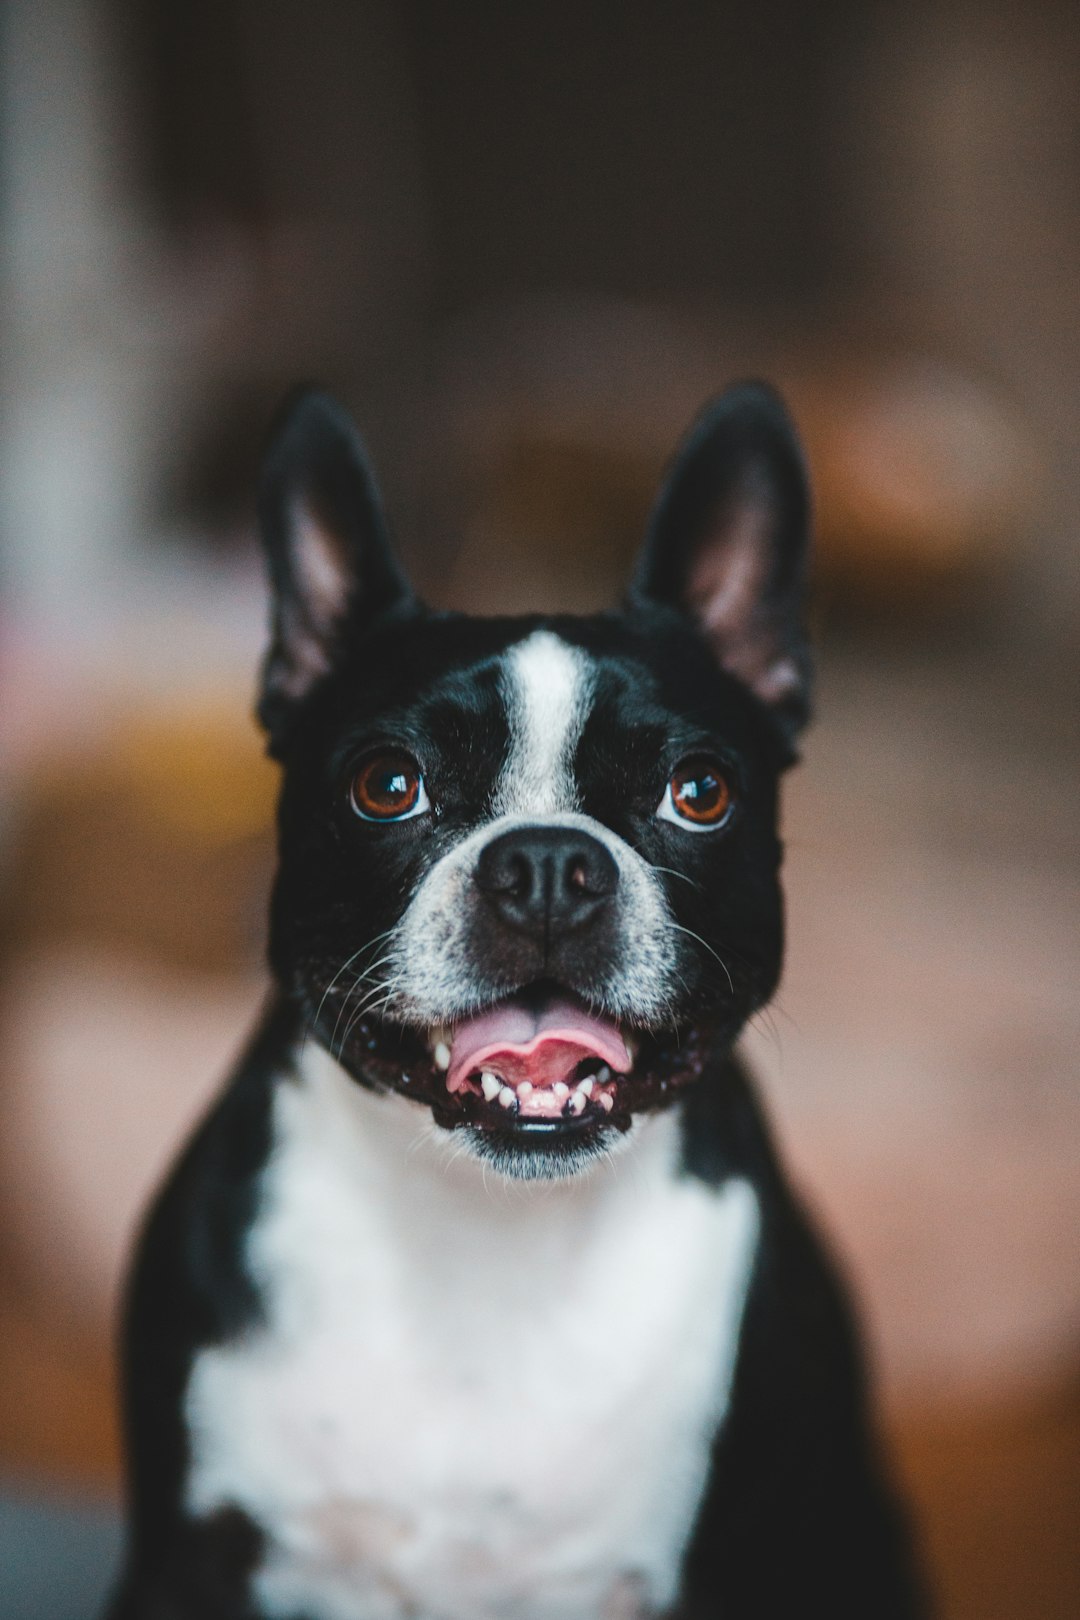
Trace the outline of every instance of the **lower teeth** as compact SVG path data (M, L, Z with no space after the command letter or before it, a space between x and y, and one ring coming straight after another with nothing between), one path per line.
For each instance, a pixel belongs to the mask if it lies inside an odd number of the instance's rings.
M609 1092L601 1088L611 1080L611 1071L605 1067L594 1075L587 1075L572 1088L565 1081L557 1081L550 1087L537 1087L525 1079L515 1088L492 1071L483 1071L473 1076L473 1085L477 1084L485 1100L492 1105L496 1103L505 1110L517 1112L532 1099L534 1110L539 1106L540 1112L547 1112L542 1105L546 1097L561 1105L559 1110L564 1118L580 1117L591 1103L609 1114L614 1110L614 1099Z

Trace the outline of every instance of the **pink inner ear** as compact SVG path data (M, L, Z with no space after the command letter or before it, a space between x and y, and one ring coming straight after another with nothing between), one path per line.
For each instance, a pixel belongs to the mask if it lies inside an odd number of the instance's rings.
M295 502L292 509L292 564L295 581L295 600L286 600L281 606L281 657L276 663L273 679L277 689L292 700L302 697L330 668L330 650L335 629L348 609L350 581L339 543L301 499Z
M701 545L687 584L689 600L710 633L724 637L738 637L752 622L766 583L765 568L769 539L766 515L745 507L732 523L721 526Z
M783 656L768 666L753 683L753 688L761 699L768 704L778 704L798 689L802 678L796 665L792 659Z
M745 505L730 521L722 522L702 544L688 579L688 604L715 645L721 664L751 687L765 703L781 701L798 683L798 672L792 660L777 649L775 625L765 603L770 536L770 516L758 506Z
M348 605L349 581L340 543L318 520L302 500L295 507L293 517L294 550L293 563L297 586L308 619L319 632L330 631L343 616Z

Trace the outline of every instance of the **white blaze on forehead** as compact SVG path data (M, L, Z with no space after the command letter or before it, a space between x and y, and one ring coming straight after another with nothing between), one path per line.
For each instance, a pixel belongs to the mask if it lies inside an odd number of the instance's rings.
M505 654L500 685L507 710L510 732L510 751L494 796L496 808L500 814L528 815L573 810L579 807L579 796L573 772L573 756L591 706L594 670L587 654L548 631L537 631Z
M603 824L583 812L572 762L595 696L596 671L590 656L549 631L536 631L502 655L499 683L511 733L507 757L493 794L492 817L463 836L427 871L388 940L390 988L386 1008L412 1023L432 1025L465 1017L492 1000L496 963L478 956L472 926L480 900L474 881L476 864L489 841L516 828L547 826L588 833L605 847L618 869L617 947L596 990L611 1017L656 1021L667 1014L678 982L670 914L660 877L639 852Z

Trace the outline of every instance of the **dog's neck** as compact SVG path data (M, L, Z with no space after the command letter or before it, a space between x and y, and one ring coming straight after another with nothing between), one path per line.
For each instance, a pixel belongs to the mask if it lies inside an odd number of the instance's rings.
M188 1506L197 1515L254 1503L271 1551L257 1578L266 1613L365 1614L554 1620L554 1616L670 1613L688 1530L708 1474L712 1440L725 1414L760 1220L754 1190L737 1177L718 1189L681 1170L681 1123L675 1110L639 1117L619 1154L560 1181L513 1182L471 1156L459 1132L440 1132L424 1109L400 1094L368 1092L311 1041L279 1074L273 1093L273 1139L245 1257L261 1288L262 1321L246 1340L205 1349L191 1376L185 1407L194 1439Z
M381 1210L398 1249L417 1244L429 1266L432 1241L445 1251L448 1266L454 1270L460 1250L454 1239L468 1233L467 1265L473 1271L508 1246L522 1245L521 1259L535 1266L548 1252L562 1264L587 1241L600 1243L633 1227L650 1198L671 1185L681 1162L681 1126L677 1110L638 1117L619 1151L566 1178L514 1182L475 1158L458 1135L436 1127L427 1111L396 1093L375 1094L351 1079L324 1048L309 1039L295 1059L295 1081L284 1085L278 1100L277 1129L297 1146L305 1137L323 1176L355 1188L365 1202Z

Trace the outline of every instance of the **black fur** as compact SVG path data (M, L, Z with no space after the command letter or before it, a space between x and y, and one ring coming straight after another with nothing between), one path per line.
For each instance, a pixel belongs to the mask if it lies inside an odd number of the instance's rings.
M300 1026L297 1012L285 1001L274 1002L226 1092L181 1159L146 1224L129 1288L123 1349L125 1437L129 1471L129 1561L122 1589L110 1611L111 1620L164 1620L196 1614L211 1620L240 1620L248 1615L245 1580L258 1555L259 1531L238 1512L196 1524L185 1513L181 1495L189 1454L180 1407L195 1350L242 1334L259 1319L259 1297L242 1261L242 1241L252 1221L258 1180L269 1146L269 1080L283 1046L291 1042Z
M596 1153L636 1110L672 1106L682 1109L685 1173L716 1185L737 1174L753 1183L763 1219L730 1403L685 1559L683 1620L758 1620L813 1613L839 1620L907 1620L924 1611L906 1535L883 1478L867 1417L861 1366L843 1294L784 1178L731 1044L776 987L782 954L778 783L810 706L810 663L803 627L810 508L799 445L785 411L771 390L745 384L708 408L684 445L663 488L624 612L585 619L477 620L427 611L402 579L361 444L341 411L321 394L299 395L279 424L269 452L260 508L276 602L259 712L284 773L270 947L278 993L232 1084L181 1161L146 1228L130 1294L125 1361L131 1533L128 1567L111 1620L260 1620L247 1580L261 1553L261 1529L234 1510L194 1523L182 1505L188 1450L181 1409L190 1366L200 1347L231 1341L259 1325L260 1294L242 1259L270 1143L270 1102L302 1035L322 1041L360 1084L403 1091L449 1128L476 1124L454 1113L417 1032L392 1016L359 1019L338 976L343 962L376 963L378 945L430 867L492 814L492 793L511 739L498 684L498 655L532 629L547 628L593 657L597 684L574 762L583 811L638 851L660 873L679 934L672 944L680 991L670 1026L643 1030L643 1080L626 1085L626 1113L567 1137L560 1153ZM553 981L603 1008L609 963L619 944L602 930L507 944L491 919L476 928L471 972L479 1003ZM359 761L376 745L406 747L420 765L432 799L432 814L385 826L357 819L347 793ZM722 832L691 837L655 814L678 761L703 752L722 761L736 806ZM487 1145L505 1163L535 1151L508 1120Z
M728 1057L714 1086L702 1086L687 1099L684 1136L686 1171L718 1184L734 1173L750 1177L761 1199L763 1229L743 1325L729 1417L715 1443L712 1473L686 1560L683 1620L813 1615L905 1620L927 1613L927 1600L914 1559L909 1527L892 1494L868 1412L866 1382L850 1309L832 1266L784 1178L758 1106L739 1061Z

